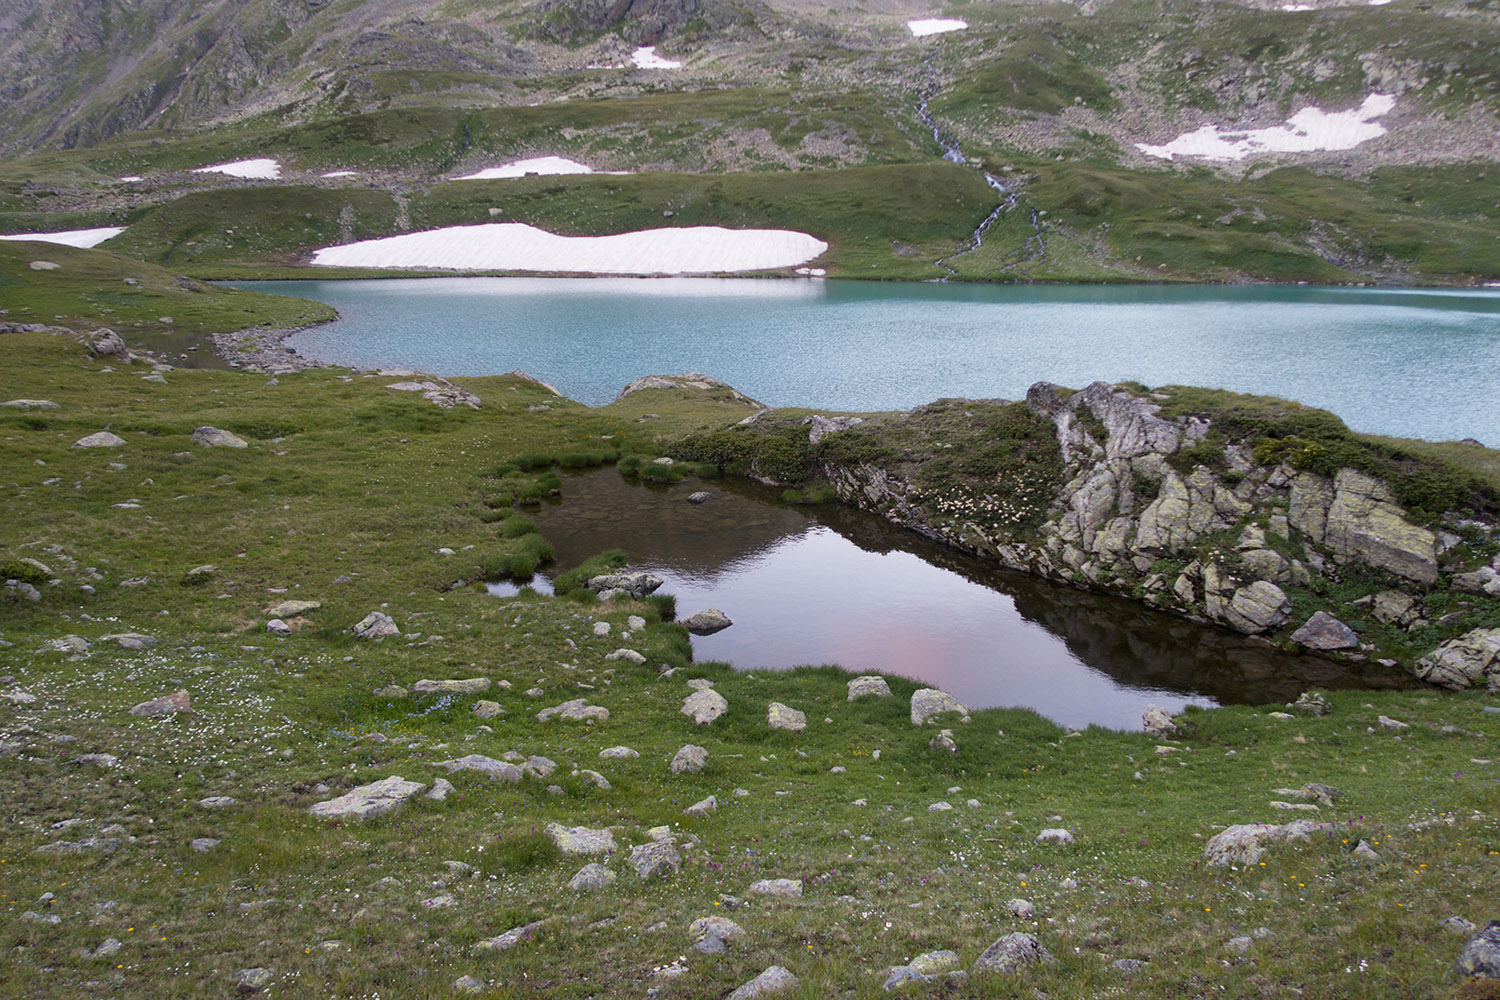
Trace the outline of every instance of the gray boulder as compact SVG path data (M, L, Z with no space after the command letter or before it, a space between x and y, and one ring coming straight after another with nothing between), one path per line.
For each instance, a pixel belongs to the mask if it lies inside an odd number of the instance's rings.
M278 618L274 618L266 622L265 629L268 634L283 637L291 636L294 630L284 621Z
M1419 678L1453 690L1461 690L1500 676L1500 628L1479 628L1444 643L1415 662L1414 671Z
M472 770L486 774L493 780L519 783L524 775L523 767L482 755L473 754L462 757L432 764L453 773Z
M648 879L658 876L664 877L679 872L681 868L681 856L675 844L670 840L661 840L632 847L628 862L641 879Z
M759 880L750 885L748 892L753 895L763 895L786 898L800 898L803 894L803 885L800 880L784 878L780 879L767 879Z
M795 988L800 980L783 966L771 966L753 979L743 984L730 993L724 1000L752 1000L785 992Z
M1459 972L1464 975L1477 978L1500 979L1500 920L1492 920L1481 930L1470 939L1461 953L1457 963Z
M393 636L401 634L399 629L389 615L379 611L373 611L353 627L353 631L356 638L371 640L379 640L389 636Z
M632 597L639 599L652 593L664 583L660 578L648 573L639 571L622 571L614 573L604 574L590 578L587 585L589 589L597 593L609 591L622 591Z
M847 686L848 690L847 701L853 701L866 697L887 697L892 695L887 681L882 677L874 675L864 675L850 680Z
M100 431L77 440L72 447L79 448L115 448L126 444L124 439L108 431Z
M1280 841L1293 841L1310 839L1313 834L1331 832L1334 827L1309 820L1301 820L1284 825L1244 824L1231 826L1212 837L1205 845L1204 852L1208 865L1221 867L1233 865L1244 866L1255 864L1264 857L1269 844Z
M671 774L700 773L706 765L708 758L707 752L703 747L689 744L682 747L674 756L670 764Z
M1047 949L1043 947L1035 936L1020 931L1001 936L983 952L972 968L976 972L994 972L1013 973L1040 963L1051 963L1056 960Z
M337 798L314 804L309 811L315 816L339 818L363 819L391 811L425 788L425 784L408 780L394 775L357 788Z
M1142 716L1143 728L1147 734L1160 738L1169 738L1179 735L1180 731L1167 710L1161 706L1153 704L1147 707Z
M585 892L605 888L612 884L616 878L614 873L599 863L590 863L578 871L567 883L567 888L577 892Z
M265 609L268 616L283 619L303 615L320 608L321 604L317 601L295 600L284 600Z
M553 718L559 718L566 721L607 721L611 715L605 707L588 705L585 699L574 699L540 711L536 715L537 721L546 722Z
M950 712L956 712L964 716L969 715L969 709L951 695L936 689L919 689L912 695L910 713L912 724L919 726L925 725L928 720L939 714Z
M1332 651L1359 648L1359 639L1355 632L1346 624L1324 611L1318 611L1310 617L1304 625L1291 635L1292 640L1310 649L1325 651Z
M190 440L196 444L208 447L223 447L237 449L244 449L248 447L247 442L231 432L210 426L199 426L192 434Z
M703 688L686 698L681 709L682 714L691 716L695 724L702 725L710 724L723 715L728 709L728 702L722 695L710 688Z
M274 978L274 970L267 968L249 968L236 971L236 987L240 992L249 993L261 991L270 985Z
M556 823L548 823L543 831L562 853L573 855L588 855L612 852L617 848L612 833L609 829L593 829L581 826L568 828Z
M544 921L536 921L514 928L494 937L480 940L474 944L474 950L503 952L509 950L519 944L530 940L543 926Z
M170 694L145 702L136 705L130 709L130 715L150 717L174 714L178 712L187 712L191 710L190 696L186 690L180 690Z
M714 634L731 626L733 622L721 610L709 608L679 620L680 624L693 634L703 636Z
M806 728L806 717L804 713L778 702L772 702L768 707L768 726L773 729L800 732Z
M1275 628L1285 621L1291 612L1291 603L1280 587L1261 579L1236 590L1222 614L1223 620L1234 629L1246 634L1258 634Z
M60 409L60 405L51 400L39 399L15 399L0 403L0 406L22 409L34 409L53 410Z

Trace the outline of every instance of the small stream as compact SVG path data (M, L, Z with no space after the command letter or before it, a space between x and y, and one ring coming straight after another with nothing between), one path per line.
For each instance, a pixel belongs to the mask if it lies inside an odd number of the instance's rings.
M739 481L692 481L665 487L637 485L609 468L564 477L563 498L531 514L558 553L553 571L566 570L603 549L624 548L634 565L666 580L661 592L675 594L679 616L716 606L736 623L717 635L692 638L696 659L727 661L745 671L834 662L857 672L876 671L913 677L953 693L971 707L1026 706L1064 725L1138 729L1144 707L1157 702L1175 712L1187 705L1287 703L1308 687L1411 687L1415 682L1397 670L1358 675L1327 659L1289 654L1226 631L1204 627L1125 601L1010 573L919 538L874 516L840 506L796 507L781 502L778 491ZM714 496L699 507L685 502L688 494L706 487ZM515 593L514 585L491 585L497 596Z

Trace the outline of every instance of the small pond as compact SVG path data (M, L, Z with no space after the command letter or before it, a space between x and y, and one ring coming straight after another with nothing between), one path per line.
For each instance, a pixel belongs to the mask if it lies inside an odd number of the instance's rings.
M836 505L800 507L781 502L778 491L730 480L647 486L627 481L613 467L563 477L563 497L530 514L556 549L555 571L567 570L603 549L623 548L634 566L661 576L682 617L710 606L723 610L736 624L716 635L693 638L695 659L726 661L745 671L834 662L856 672L875 671L912 677L952 693L971 707L1026 706L1063 725L1139 729L1142 710L1154 701L1176 712L1186 705L1287 703L1308 687L1409 687L1415 683L1404 673L1377 668L1362 676L1323 658L1291 655L1230 632L1198 625L1128 602L1004 571L900 529L875 516ZM702 488L713 494L705 504L690 505L685 497ZM496 594L515 593L513 585L494 585Z

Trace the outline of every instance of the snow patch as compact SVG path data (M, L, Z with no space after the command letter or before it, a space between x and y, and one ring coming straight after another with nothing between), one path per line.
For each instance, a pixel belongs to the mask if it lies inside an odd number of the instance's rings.
M191 171L195 173L215 172L242 178L275 180L280 178L281 168L279 162L270 158L256 158L213 165L197 168Z
M590 174L594 170L585 164L567 158L555 156L546 156L518 160L456 178L456 180L482 180L523 177L529 174L540 175Z
M966 21L955 19L916 19L907 22L907 26L913 36L918 37L967 29L969 25Z
M125 231L125 227L103 227L90 229L45 233L0 235L0 240L11 241L36 241L57 244L84 249L93 248Z
M636 49L632 54L631 59L636 68L667 70L680 69L684 64L680 61L669 60L657 55L655 46L647 46Z
M137 175L128 175L118 178L118 181L122 183L132 183L141 181L143 178Z
M809 235L788 230L731 230L718 227L665 228L594 237L564 237L521 223L494 223L471 226L456 226L320 249L311 257L314 265L418 269L501 270L635 275L720 273L772 269L803 264L826 252L828 244Z
M1257 153L1325 151L1350 149L1365 141L1386 134L1387 128L1372 120L1384 116L1396 106L1396 96L1387 94L1370 94L1358 109L1329 113L1314 106L1295 113L1284 125L1254 130L1227 130L1215 125L1205 126L1163 145L1136 143L1136 148L1149 156L1167 159L1183 156L1223 160L1240 160Z
M321 174L320 177L325 179L358 176L359 172L348 170L339 170Z

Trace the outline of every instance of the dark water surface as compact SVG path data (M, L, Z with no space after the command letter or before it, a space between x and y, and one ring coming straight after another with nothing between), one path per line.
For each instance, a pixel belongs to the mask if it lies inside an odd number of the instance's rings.
M1326 659L1285 654L1223 630L1209 628L1115 599L995 569L865 513L836 506L794 507L780 502L775 491L733 481L689 482L667 487L627 483L613 468L564 477L562 503L549 503L532 515L557 551L557 570L566 570L605 548L624 548L634 567L647 569L666 580L661 592L675 594L680 617L717 606L736 624L713 636L693 638L695 659L729 661L742 670L836 663L854 671L877 671L914 677L952 693L971 707L1027 706L1064 725L1138 729L1143 708L1154 701L1176 711L1188 704L1287 702L1308 687L1406 687L1414 683L1404 674L1381 670L1363 678ZM702 505L687 504L686 495L705 486L714 496Z
M1330 409L1358 431L1437 440L1471 437L1500 446L1500 406L1496 406L1495 373L1500 371L1500 291L1386 290L1305 286L1021 286L756 279L661 279L436 278L248 283L243 286L318 299L338 307L342 320L294 335L290 344L310 358L351 366L410 368L451 376L526 371L590 406L608 402L624 384L642 375L702 370L770 405L861 411L905 409L944 397L1021 398L1029 385L1042 379L1077 388L1096 380L1195 385L1279 396Z

